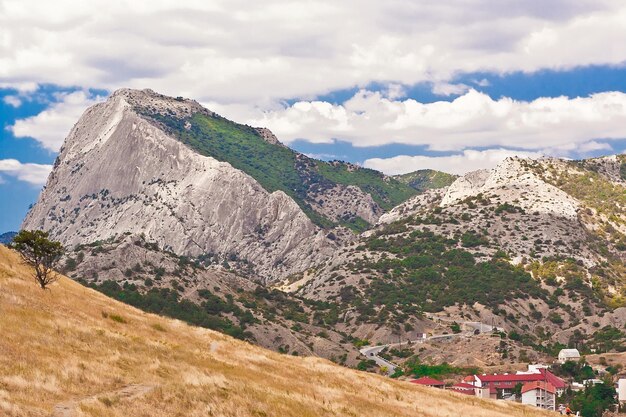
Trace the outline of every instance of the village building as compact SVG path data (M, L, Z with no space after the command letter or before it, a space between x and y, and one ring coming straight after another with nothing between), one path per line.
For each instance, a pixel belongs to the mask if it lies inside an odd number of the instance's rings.
M621 378L620 380L619 378L617 385L618 401L621 403L626 404L626 378Z
M556 390L554 386L548 382L540 381L535 381L533 382L528 382L523 385L521 390L522 404L530 405L533 406L548 410L556 411Z
M458 393L468 395L477 396L477 388L470 384L464 383L458 383L449 387L449 389Z
M445 387L445 383L436 379L428 377L423 377L409 381L412 383L420 385L432 387L439 388L443 389Z
M477 391L477 395L485 398L500 399L512 399L514 395L516 387L520 384L522 385L535 382L543 382L551 384L557 395L561 395L567 387L566 382L552 373L548 370L544 368L535 368L525 372L519 372L515 374L495 374L489 375L485 374L481 375L472 375L465 378L462 382L472 385L480 390Z
M581 357L579 351L576 349L562 349L559 353L557 358L557 362L562 364L568 361L575 361L575 362L579 361Z

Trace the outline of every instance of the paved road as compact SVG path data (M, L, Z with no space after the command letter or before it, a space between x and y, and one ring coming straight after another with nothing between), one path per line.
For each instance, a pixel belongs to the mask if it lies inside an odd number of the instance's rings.
M377 355L379 354L384 348L416 343L422 343L427 340L440 340L451 339L457 337L471 337L475 335L474 331L477 330L481 333L496 331L503 331L503 329L498 327L489 325L479 322L461 322L460 325L466 326L474 330L465 332L446 334L433 335L424 339L415 340L413 341L365 347L358 351L369 360L374 360L379 367L387 367L387 374L392 375L399 366ZM443 321L451 323L456 322L456 320L438 317L429 315L429 319L436 321Z
M389 375L393 374L395 370L398 366L386 360L378 355L378 353L387 347L392 345L380 345L378 346L373 346L367 347L360 349L360 353L365 356L369 360L374 360L378 366L382 368L384 366L388 368L387 374Z

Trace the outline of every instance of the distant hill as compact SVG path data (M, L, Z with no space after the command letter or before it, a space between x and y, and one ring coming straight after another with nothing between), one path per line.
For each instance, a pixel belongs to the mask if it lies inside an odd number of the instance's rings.
M15 235L17 235L17 233L15 232L5 232L7 233L0 234L0 244L5 244L5 245L10 243Z
M216 415L301 417L333 416L396 417L417 415L430 417L462 414L469 416L545 416L550 415L525 406L508 402L485 400L351 370L318 358L300 358L269 351L213 331L189 326L177 321L145 313L100 294L64 277L47 291L40 290L29 276L33 272L22 265L16 253L0 246L0 303L2 310L0 321L3 336L0 340L0 374L2 378L2 396L0 407L11 415L58 417L76 415L79 409L81 416L139 416Z
M413 188L419 192L423 192L430 189L437 189L446 187L452 184L458 177L458 176L435 170L425 169L399 175L394 176L395 179Z

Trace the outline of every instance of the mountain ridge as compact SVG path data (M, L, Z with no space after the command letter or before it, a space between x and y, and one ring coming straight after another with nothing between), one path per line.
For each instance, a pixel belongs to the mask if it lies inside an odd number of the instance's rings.
M353 315L353 328L364 322L376 322L379 326L394 329L402 336L415 324L406 321L425 312L446 315L459 322L468 319L495 324L516 335L516 339L539 351L545 351L548 344L576 344L581 349L589 349L601 340L603 332L615 332L611 346L623 345L626 334L618 323L626 321L626 277L623 229L626 223L622 200L626 197L624 182L617 175L626 162L626 155L584 161L507 159L493 169L471 172L459 178L446 189L430 190L407 201L381 217L377 227L361 235L359 239L336 253L331 259L291 290L302 296L322 300L334 300ZM580 167L599 165L607 169L589 170Z
M0 244L5 244L5 245L10 243L15 235L18 233L14 232L6 232L1 234L0 235Z
M149 90L120 89L106 101L87 109L66 140L38 202L28 214L23 224L24 228L44 228L67 246L103 240L126 233L144 233L163 249L190 256L219 255L223 260L236 256L250 263L261 280L273 280L306 269L325 257L341 240L354 238L348 230L362 231L375 223L383 212L418 191L378 172L338 161L328 163L309 158L286 147L267 129L250 127L232 122L204 108L195 101L164 96ZM169 241L165 233L178 237Z

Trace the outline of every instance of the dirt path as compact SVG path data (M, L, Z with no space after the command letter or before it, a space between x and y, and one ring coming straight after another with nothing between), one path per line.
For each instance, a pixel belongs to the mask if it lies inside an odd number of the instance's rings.
M57 404L54 408L51 417L75 417L77 407L83 402L92 401L96 401L100 398L106 398L114 402L127 399L132 399L146 394L153 390L156 386L150 385L135 384L126 386L117 390L105 392L79 399Z

